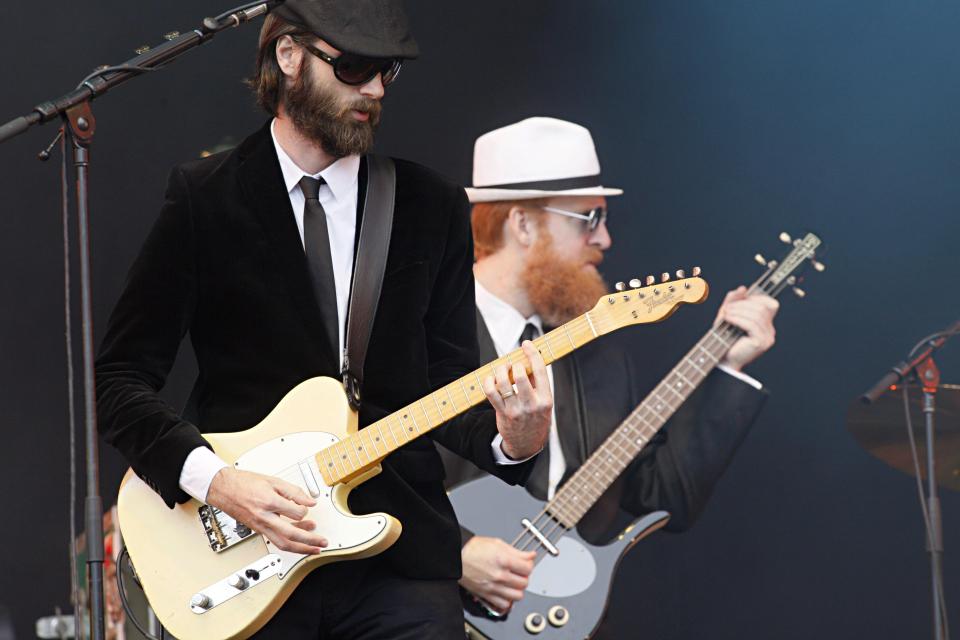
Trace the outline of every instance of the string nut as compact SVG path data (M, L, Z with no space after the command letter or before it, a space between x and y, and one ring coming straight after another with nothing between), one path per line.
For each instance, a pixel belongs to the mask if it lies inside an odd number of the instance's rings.
M781 232L779 235L780 242L781 241L786 244L790 244L792 241L791 236L785 232Z
M621 292L625 290L626 286L624 282L620 281L616 282L615 287L616 291Z

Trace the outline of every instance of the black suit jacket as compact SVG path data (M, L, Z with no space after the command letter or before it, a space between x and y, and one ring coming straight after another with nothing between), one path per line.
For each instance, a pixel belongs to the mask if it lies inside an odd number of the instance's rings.
M311 288L306 259L267 125L231 151L176 167L171 174L164 206L128 276L125 288L110 318L97 361L97 387L100 428L107 441L120 449L135 470L171 505L188 499L177 483L184 459L197 446L209 446L199 433L243 430L259 423L292 387L311 376L339 377L339 357L323 337L319 305ZM362 427L478 367L468 202L462 189L420 165L396 159L397 182L394 221L384 280L367 356L360 423ZM385 555L400 573L419 578L454 578L460 575L458 527L443 487L443 468L433 443L423 437L385 459L383 473L352 492L351 505L356 513L383 510L397 516L405 527L399 540ZM472 410L429 435L482 468L514 483L523 482L533 465L496 466L490 446L497 429L490 408ZM194 395L198 418L196 427L158 397L183 337L189 333L200 371Z
M763 405L768 394L722 371L714 371L681 407L605 494L585 520L595 520L597 538L619 530L623 513L633 517L657 510L666 510L672 515L666 529L677 531L688 528L703 510L715 484L725 470ZM649 390L642 388L632 362L616 335L601 337L553 364L557 429L566 464L565 481L646 396ZM482 475L482 470L440 448L447 471L447 486L451 487ZM548 456L546 452L540 455L525 486L532 495L546 500ZM495 346L478 311L477 322L481 357L495 357ZM463 542L470 538L471 532L463 530ZM592 535L581 528L581 534L590 539Z

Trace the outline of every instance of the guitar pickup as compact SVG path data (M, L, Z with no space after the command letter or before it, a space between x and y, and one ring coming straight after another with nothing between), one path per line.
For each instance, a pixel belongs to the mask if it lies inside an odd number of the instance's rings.
M253 531L247 527L219 509L208 505L202 505L198 510L200 519L208 539L208 543L212 550L219 553L253 535Z

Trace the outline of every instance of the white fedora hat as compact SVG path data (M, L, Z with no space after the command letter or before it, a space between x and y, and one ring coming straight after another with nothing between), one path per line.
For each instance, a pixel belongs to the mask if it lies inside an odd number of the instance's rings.
M466 189L470 202L475 203L559 196L610 196L623 194L621 189L606 188L601 185L599 162L590 132L580 125L550 117L533 117L486 133L476 140L474 152L473 187Z

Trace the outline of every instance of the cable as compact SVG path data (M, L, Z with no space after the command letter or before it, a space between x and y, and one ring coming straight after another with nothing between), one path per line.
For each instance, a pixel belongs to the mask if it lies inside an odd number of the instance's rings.
M77 490L76 479L76 442L75 389L71 313L71 301L69 210L69 196L67 172L66 145L65 125L61 130L60 142L61 158L61 205L63 244L64 288L64 322L67 375L70 480L69 481L69 538L68 543L71 591L71 601L74 611L74 637L80 638L79 584L78 579L76 516Z
M122 567L125 558L132 572L135 572L126 547L124 543L117 558L116 567L116 578L118 590L123 608L128 618L142 635L149 640L162 640L163 636L163 628L161 625L161 637L158 638L145 629L132 611L128 599L122 575L123 573Z

